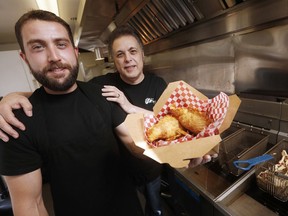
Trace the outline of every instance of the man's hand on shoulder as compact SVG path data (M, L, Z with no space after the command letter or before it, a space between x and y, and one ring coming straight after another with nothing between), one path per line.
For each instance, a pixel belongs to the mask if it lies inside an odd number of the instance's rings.
M132 104L130 102L122 91L120 91L117 87L109 85L104 85L104 86L102 89L102 96L106 97L107 100L110 101L118 103L121 108L128 114L135 113L152 113L151 111L143 109L143 108L135 106Z
M7 142L9 139L8 135L9 135L15 138L18 138L19 134L11 127L14 126L20 129L21 130L25 130L25 125L18 120L15 116L13 112L14 109L18 109L23 108L24 111L27 116L32 116L32 106L28 99L27 98L32 94L30 93L22 92L24 93L11 93L5 96L0 102L0 137L3 141Z

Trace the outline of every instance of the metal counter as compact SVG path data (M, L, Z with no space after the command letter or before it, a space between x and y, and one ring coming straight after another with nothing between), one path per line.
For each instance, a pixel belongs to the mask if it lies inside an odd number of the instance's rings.
M178 203L182 204L185 210L184 214L178 215L209 216L225 216L229 215L236 216L268 216L277 215L284 216L288 215L288 202L282 202L273 196L261 190L257 185L255 173L257 166L248 171L242 172L236 169L233 164L233 160L244 160L258 156L267 153L284 139L288 140L287 127L288 99L276 96L268 96L248 92L242 93L240 107L230 127L225 131L221 135L222 140L219 145L219 155L216 160L193 168L174 169L170 167L170 178L172 193Z
M256 216L261 215L266 216L279 215L275 212L274 212L254 199L249 195L245 192L251 187L251 183L254 178L254 171L247 173L238 180L232 183L230 179L226 179L218 175L206 167L202 165L192 169L179 169L175 170L175 178L181 181L194 193L198 194L199 198L205 199L209 202L206 202L205 201L207 209L214 209L209 211L209 215L219 216L223 215L244 216ZM207 215L207 212L203 211L199 211L199 215ZM212 206L207 206L207 203L208 203Z
M187 212L183 215L202 215L221 216L225 215L246 216L256 216L261 215L266 216L279 215L283 216L288 214L287 204L277 200L270 195L260 190L256 184L255 171L255 167L248 171L242 172L236 175L232 170L223 165L220 158L221 154L219 156L215 161L193 168L171 169L172 177L170 182L174 182L173 189L176 199L182 203ZM260 140L263 140L259 133L268 140L263 130L254 130L249 129L255 133L255 137L252 137L251 134L247 134L247 129L238 127L238 124L234 124L222 135L225 136L220 144L220 151L224 141L228 143L236 141L234 144L238 146L242 143L246 144L252 141L256 143ZM254 147L255 152L260 155L263 154L270 149L273 144L268 143L266 150L260 151ZM239 134L248 138L239 139Z

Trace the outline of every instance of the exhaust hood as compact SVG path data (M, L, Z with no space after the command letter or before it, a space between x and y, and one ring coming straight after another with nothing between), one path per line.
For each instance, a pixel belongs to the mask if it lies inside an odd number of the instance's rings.
M152 0L150 1L128 1L125 6L126 9L121 10L115 17L115 22L117 26L127 23L137 31L141 37L145 45L154 41L161 39L171 33L191 25L193 23L205 18L205 19L215 15L225 9L225 5L221 4L219 0L201 0L196 1L190 0Z
M103 44L107 44L107 40L111 31L108 27L113 23L117 26L128 23L130 25L139 33L145 45L160 39L172 33L188 26L200 20L214 16L223 11L227 7L220 2L223 0L125 0L109 0L105 1L97 0L81 0L83 7L81 14L77 19L79 23L79 28L77 28L82 30L79 42L79 47L84 49L95 50L94 46L103 47ZM236 0L228 0L232 2Z
M84 45L85 37L87 40L87 45L92 52L98 47L106 49L109 35L114 28L127 23L138 32L144 44L145 54L147 55L182 46L185 46L233 34L241 33L260 29L279 21L286 22L288 15L287 4L288 0L183 0L109 0L105 1L99 0L86 0L86 3L80 25L82 29L79 46ZM107 50L102 53L107 53Z

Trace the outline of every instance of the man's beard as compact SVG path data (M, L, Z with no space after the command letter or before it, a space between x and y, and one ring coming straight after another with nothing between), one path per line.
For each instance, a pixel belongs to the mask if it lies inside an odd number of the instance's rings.
M51 90L56 91L65 91L72 87L73 85L76 81L78 74L79 65L77 61L77 63L75 66L67 65L69 64L56 63L52 63L47 66L41 71L36 71L32 69L30 65L29 66L32 73L36 80L45 87ZM58 82L56 78L51 78L46 75L51 72L49 71L57 68L64 68L70 71L69 75L68 76L64 81L65 82Z

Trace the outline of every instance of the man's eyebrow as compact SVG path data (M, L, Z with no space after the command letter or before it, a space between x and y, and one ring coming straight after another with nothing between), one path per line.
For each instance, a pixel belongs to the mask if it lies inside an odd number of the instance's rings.
M119 49L118 51L117 49L115 53L122 53L124 51L122 50Z
M129 49L129 50L136 49L137 49L137 47L131 46Z
M40 44L45 43L45 41L40 39L32 39L28 41L27 44L28 45L30 45L36 43L42 43Z
M60 42L58 41L64 41L70 43L72 42L68 39L66 38L57 38L52 41Z
M45 44L46 43L45 40L37 39L32 39L27 42L28 46L29 44L38 43ZM71 43L69 39L65 38L56 38L52 41L56 42L63 41L70 43Z
M128 50L137 49L137 47L132 46L130 47L129 48ZM124 51L120 49L116 51L116 53L121 52L122 52Z

